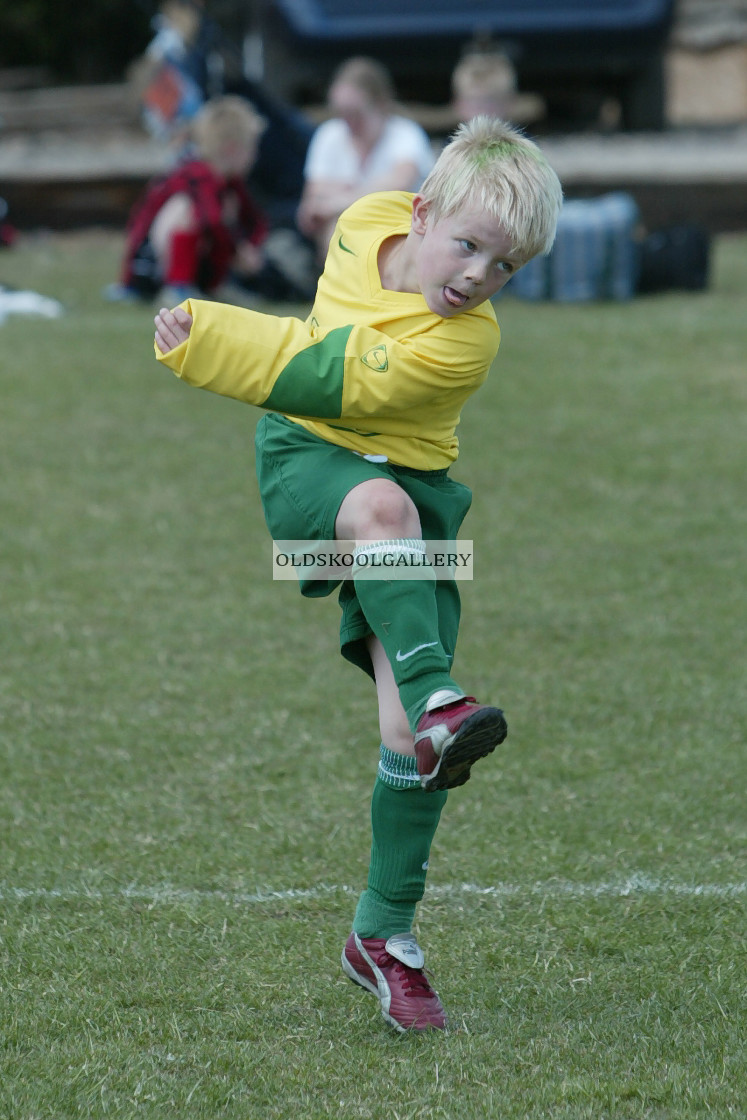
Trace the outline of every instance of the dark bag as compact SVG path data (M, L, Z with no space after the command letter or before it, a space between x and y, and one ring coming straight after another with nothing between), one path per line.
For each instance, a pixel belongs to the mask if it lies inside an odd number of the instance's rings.
M640 268L638 291L643 294L673 290L700 291L707 289L710 266L710 235L707 230L696 224L679 224L653 231L645 237L641 245Z

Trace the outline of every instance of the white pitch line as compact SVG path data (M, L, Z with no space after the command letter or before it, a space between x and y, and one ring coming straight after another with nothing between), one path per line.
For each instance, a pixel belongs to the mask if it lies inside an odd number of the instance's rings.
M717 883L691 883L655 878L642 873L632 873L623 878L595 883L576 882L571 880L553 879L531 883L516 883L435 885L428 888L427 898L453 898L459 895L498 899L542 898L560 901L602 898L625 898L637 896L734 899L747 895L747 882ZM0 884L0 900L98 901L135 900L154 906L161 904L199 904L207 902L221 902L235 906L248 906L279 902L300 902L317 900L329 895L346 894L357 896L360 890L346 885L322 884L307 888L240 890L203 890L177 887L165 884L150 887L138 884L99 887L82 885L62 888L24 887Z

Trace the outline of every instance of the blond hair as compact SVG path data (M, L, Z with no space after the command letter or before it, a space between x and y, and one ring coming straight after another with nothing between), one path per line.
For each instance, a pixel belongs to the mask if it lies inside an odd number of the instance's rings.
M510 58L501 52L473 52L465 55L457 65L452 74L452 90L457 97L468 97L478 95L493 97L505 97L514 95L517 87L516 72Z
M199 152L204 158L211 159L218 155L226 145L232 143L251 144L259 139L266 126L266 122L245 99L237 96L227 95L210 100L202 107L192 123L192 135Z
M519 130L502 120L485 116L478 116L458 127L420 189L420 195L431 204L436 218L448 216L469 205L478 205L501 224L512 239L514 253L524 262L539 253L547 253L552 246L562 201L562 188L557 176L538 147Z

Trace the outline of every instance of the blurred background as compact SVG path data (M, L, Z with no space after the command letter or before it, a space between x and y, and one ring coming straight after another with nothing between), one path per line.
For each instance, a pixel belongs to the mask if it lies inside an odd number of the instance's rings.
M747 0L464 0L458 6L444 0L197 0L190 5L200 17L199 80L208 96L244 81L314 125L323 118L326 88L336 67L349 56L363 53L386 63L405 111L423 125L437 147L456 122L452 76L466 50L497 51L506 62L507 114L545 144L571 198L621 189L632 192L649 226L697 218L712 232L747 228ZM88 224L120 225L147 180L167 167L171 156L164 138L147 118L142 63L157 33L163 7L148 0L94 0L72 7L47 0L17 0L0 8L0 192L15 226L65 229Z

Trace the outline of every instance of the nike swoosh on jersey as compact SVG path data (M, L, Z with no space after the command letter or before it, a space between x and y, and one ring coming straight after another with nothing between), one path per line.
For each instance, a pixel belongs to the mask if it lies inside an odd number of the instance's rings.
M405 661L421 650L438 645L438 641L434 641L432 642L424 643L413 648L405 653L403 653L399 649L396 654L396 658L397 662Z

